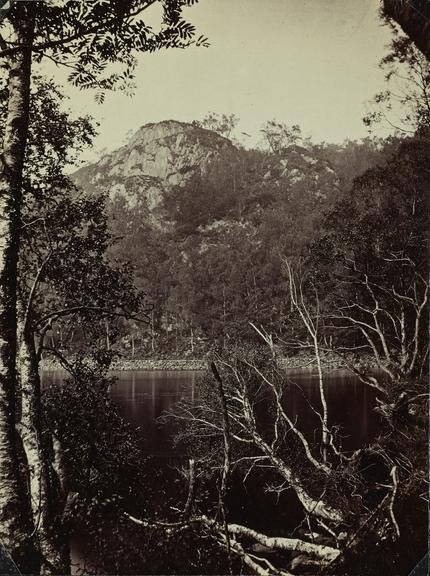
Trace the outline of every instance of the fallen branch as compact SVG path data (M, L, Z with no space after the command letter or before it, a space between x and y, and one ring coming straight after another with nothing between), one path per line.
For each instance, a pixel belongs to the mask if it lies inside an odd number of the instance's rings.
M398 477L397 466L393 466L391 470L390 474L393 480L393 486L391 498L389 506L390 516L396 532L398 539L400 536L400 530L394 514L394 503L398 487Z
M335 548L323 545L311 543L297 538L277 537L268 536L252 529L238 524L229 524L229 533L236 536L243 536L247 538L251 538L257 542L269 548L281 550L301 552L328 562L332 562L340 555L340 551Z
M185 520L189 518L191 514L194 501L195 485L195 462L192 458L189 461L189 486L187 499L183 513L183 516Z
M340 550L329 546L307 542L298 538L278 537L268 536L262 533L242 525L230 523L228 523L228 533L237 537L242 537L253 540L269 548L293 552L300 552L328 563L332 562L341 554ZM186 527L191 527L195 524L201 524L225 538L224 526L219 523L204 516L193 517L186 521L176 522L153 522L136 518L125 512L126 517L135 524L148 528L180 529Z

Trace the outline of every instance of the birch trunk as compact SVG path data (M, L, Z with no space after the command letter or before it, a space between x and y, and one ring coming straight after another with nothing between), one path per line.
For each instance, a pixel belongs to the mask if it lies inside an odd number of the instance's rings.
M27 463L33 521L41 555L42 574L70 574L70 560L66 535L62 525L62 513L64 506L64 501L60 497L59 483L57 479L51 462L53 450L51 445L52 439L47 430L43 431L42 424L41 387L38 362L33 335L25 326L20 339L19 360L22 400L20 430Z
M191 325L190 330L190 345L191 353L194 354L194 335L193 328Z
M324 463L327 463L327 448L329 445L328 413L328 407L325 394L324 385L323 370L322 372L321 358L318 341L316 334L313 338L314 346L314 351L317 363L319 386L320 398L323 410L322 419L322 442L321 451Z
M0 539L24 572L35 572L37 563L30 538L32 527L30 505L27 492L19 474L15 425L16 411L16 353L17 349L16 328L16 298L18 255L20 234L20 222L22 173L28 132L31 69L31 50L34 34L34 20L31 7L20 6L21 18L18 16L15 22L15 37L18 44L28 47L10 57L8 73L8 102L5 127L0 158Z

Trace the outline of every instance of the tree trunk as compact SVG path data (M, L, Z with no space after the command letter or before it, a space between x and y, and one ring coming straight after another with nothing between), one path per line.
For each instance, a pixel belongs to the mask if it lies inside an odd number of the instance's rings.
M28 131L31 70L31 49L34 33L34 19L31 5L25 6L21 4L15 25L16 43L29 47L11 56L9 63L7 114L0 161L0 539L24 573L37 571L30 535L32 530L30 505L27 492L19 474L15 425L16 387L16 298L18 255L20 232L20 213L22 197L22 174Z
M418 48L430 61L430 8L428 0L384 0L383 5L383 11L385 16L392 19L398 23L402 29L413 41Z
M105 321L106 339L106 347L107 351L110 351L110 336L109 325L109 321L107 320Z
M155 340L154 321L154 313L152 309L151 311L151 318L150 322L151 326L151 350L153 354L155 351Z
M322 419L322 440L321 451L324 463L327 463L327 449L329 445L328 411L328 407L325 394L323 373L320 353L318 341L316 334L313 339L314 345L314 350L315 356L317 363L318 375L320 398L323 410Z
M190 347L192 355L194 355L194 335L193 328L191 325L190 330Z
M33 520L41 554L42 574L70 574L70 561L68 547L68 540L62 525L62 514L64 507L64 499L60 497L60 487L52 465L53 453L52 439L49 431L43 430L42 423L41 389L38 363L33 334L25 327L21 335L19 351L19 362L22 397L22 404L20 430L27 462Z

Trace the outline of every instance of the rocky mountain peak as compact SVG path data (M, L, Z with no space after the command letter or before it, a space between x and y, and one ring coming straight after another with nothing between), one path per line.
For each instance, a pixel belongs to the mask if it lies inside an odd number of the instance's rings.
M96 163L82 168L75 173L73 177L76 184L88 193L107 193L112 200L118 195L125 198L130 207L136 207L145 203L151 214L161 202L165 190L172 186L183 185L198 171L204 173L212 161L222 157L233 159L240 154L231 141L214 132L194 125L173 120L156 123L147 124L138 129L127 144L115 151L104 156Z

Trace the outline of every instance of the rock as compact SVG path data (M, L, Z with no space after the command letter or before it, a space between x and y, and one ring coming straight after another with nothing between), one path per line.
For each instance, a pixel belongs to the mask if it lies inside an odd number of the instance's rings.
M204 174L210 163L222 157L231 161L240 157L240 152L229 140L214 132L189 124L170 120L152 124L148 124L141 127L126 145L115 151L102 157L97 163L83 167L72 175L75 184L89 194L107 193L112 200L118 196L124 198L130 208L146 208L154 224L160 222L160 214L156 213L166 191L173 186L186 184L194 173L200 172Z
M138 129L128 143L117 150L105 155L96 163L83 167L72 175L74 182L88 194L106 193L113 200L118 197L125 200L128 207L148 217L149 222L157 226L163 226L163 215L160 208L164 196L172 187L185 185L193 175L200 173L204 175L213 161L221 160L231 164L242 160L244 151L239 149L228 139L215 132L187 123L170 120L157 123L147 124ZM317 151L303 146L293 145L278 153L267 154L255 177L269 184L275 189L286 190L305 182L307 192L317 198L326 198L339 185L339 179L327 160L323 159Z

